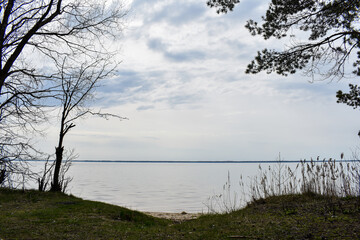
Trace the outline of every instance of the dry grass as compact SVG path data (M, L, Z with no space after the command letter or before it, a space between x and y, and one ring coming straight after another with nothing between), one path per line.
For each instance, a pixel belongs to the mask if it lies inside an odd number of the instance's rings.
M358 160L350 161L337 161L334 159L312 160L301 160L295 167L291 167L283 163L279 154L278 162L265 168L259 165L259 170L257 175L250 178L249 184L247 186L240 175L239 187L238 191L233 191L229 173L226 183L224 184L222 193L209 197L205 204L208 209L208 213L229 213L242 208L249 202L253 202L273 196L289 195L296 194L308 194L308 193L336 198L339 197L353 197L359 195L360 187L359 183L360 171L360 164Z
M294 194L314 193L320 195L341 197L356 196L359 192L359 174L356 160L353 162L348 162L336 161L335 159L323 160L314 160L312 159L309 161L304 160L299 162L293 170L288 166L281 163L281 161L273 168L270 167L264 170L259 166L260 171L258 176L254 178L251 184L251 195L254 200L271 196Z

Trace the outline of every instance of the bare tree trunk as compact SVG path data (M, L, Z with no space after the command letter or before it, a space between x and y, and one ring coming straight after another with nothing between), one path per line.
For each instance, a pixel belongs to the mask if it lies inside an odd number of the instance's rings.
M63 153L64 147L62 146L60 147L56 147L56 156L54 174L53 181L51 185L51 191L61 191L62 189L62 187L59 181L59 177L61 165L63 157Z
M56 191L61 192L62 188L59 178L63 157L63 153L64 149L63 144L64 137L69 127L63 125L65 125L66 106L64 103L64 108L62 113L62 117L60 130L59 137L59 141L58 145L55 149L55 153L56 157L55 162L55 167L54 171L53 182L51 183L51 187L50 191Z

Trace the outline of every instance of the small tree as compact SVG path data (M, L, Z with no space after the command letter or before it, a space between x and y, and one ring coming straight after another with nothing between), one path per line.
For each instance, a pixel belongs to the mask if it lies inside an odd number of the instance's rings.
M53 179L51 186L51 191L61 191L63 187L59 178L61 170L63 159L64 146L63 145L66 134L77 125L75 125L76 120L90 114L104 118L114 117L121 120L126 119L114 114L104 113L94 110L88 106L90 101L94 96L94 92L98 85L99 81L111 75L116 65L113 66L109 58L104 59L99 58L92 62L82 62L78 68L73 61L68 61L65 59L59 68L60 76L59 80L60 82L59 93L57 97L60 101L61 110L60 119L60 127L58 143L55 153L55 165Z

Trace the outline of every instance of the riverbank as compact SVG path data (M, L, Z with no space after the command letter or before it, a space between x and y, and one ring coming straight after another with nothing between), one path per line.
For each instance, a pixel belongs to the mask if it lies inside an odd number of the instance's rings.
M327 197L311 194L289 195L264 199L249 204L246 208L227 214L202 215L195 219L182 221L158 218L117 206L99 202L89 201L59 193L28 191L16 191L4 189L0 189L0 239L7 239L358 239L360 235L360 208L359 199L353 197L343 198Z

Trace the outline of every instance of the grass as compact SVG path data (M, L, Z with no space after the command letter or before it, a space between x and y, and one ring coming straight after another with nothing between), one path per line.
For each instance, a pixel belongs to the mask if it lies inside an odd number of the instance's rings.
M0 239L357 239L360 235L360 210L359 199L355 197L345 197L325 196L314 194L295 194L256 199L243 209L229 213L204 215L197 219L183 222L175 222L170 220L158 219L139 212L116 206L99 202L89 201L60 193L0 189Z
M223 193L210 199L209 209L214 211L218 208L226 213L204 215L194 220L179 222L155 218L136 211L104 203L84 200L61 193L12 190L0 188L0 239L360 239L360 197L354 197L358 194L359 186L359 162L349 163L343 163L331 159L302 161L293 169L281 163L281 159L279 154L279 164L265 169L259 167L260 173L253 178L249 186L251 202L242 209L238 210L239 202L245 195L244 184L240 180L240 186L244 190L239 197L235 192L232 196L230 177L224 186Z

